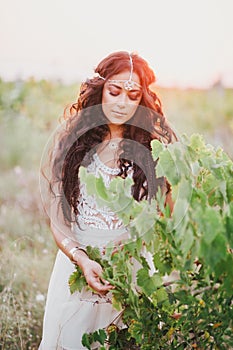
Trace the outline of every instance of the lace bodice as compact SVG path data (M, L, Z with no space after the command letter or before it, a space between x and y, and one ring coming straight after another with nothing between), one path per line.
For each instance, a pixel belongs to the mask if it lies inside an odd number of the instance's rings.
M116 229L124 227L122 221L118 218L116 214L110 210L110 208L106 206L100 207L96 201L95 196L87 194L86 188L86 184L81 184L80 188L80 192L78 204L78 209L79 213L77 219L80 224L83 223L88 226L100 229ZM111 168L105 165L100 159L96 152L93 157L93 161L88 165L87 170L89 172L95 174L96 177L102 176L106 187L108 187L111 181L115 176L119 174L120 170L119 168Z

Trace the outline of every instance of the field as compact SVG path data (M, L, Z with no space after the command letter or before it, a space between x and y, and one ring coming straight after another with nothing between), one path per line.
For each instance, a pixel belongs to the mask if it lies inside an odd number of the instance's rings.
M0 81L0 154L1 168L0 191L0 339L0 350L37 349L41 337L42 321L48 283L56 251L56 247L48 226L48 220L42 205L39 184L40 163L44 148L50 135L56 127L66 105L75 101L79 88L79 84L65 85L60 82L38 81L31 80L27 81L6 82ZM198 90L190 89L184 90L173 88L158 88L157 92L162 101L165 114L178 135L184 133L188 134L199 133L203 135L207 142L222 148L233 158L233 90L224 88L220 86L214 86L207 90Z

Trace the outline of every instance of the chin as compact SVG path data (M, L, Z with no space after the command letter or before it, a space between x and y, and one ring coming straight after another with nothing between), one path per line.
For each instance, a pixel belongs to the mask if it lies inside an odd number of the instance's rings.
M115 120L111 120L113 121L109 121L109 124L117 125L121 125L125 123L125 121Z

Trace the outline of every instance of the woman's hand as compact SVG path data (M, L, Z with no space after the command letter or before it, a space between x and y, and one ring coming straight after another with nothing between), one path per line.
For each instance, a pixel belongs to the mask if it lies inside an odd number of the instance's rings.
M83 268L83 272L87 282L90 287L96 291L104 294L113 289L113 286L108 282L101 277L103 271L102 268L99 263L89 259L89 260L85 265Z
M78 265L79 265L82 270L88 285L97 292L102 294L106 294L109 291L114 288L112 285L101 277L103 271L101 265L95 261L90 259L89 258L84 252L80 252L80 254L77 260Z

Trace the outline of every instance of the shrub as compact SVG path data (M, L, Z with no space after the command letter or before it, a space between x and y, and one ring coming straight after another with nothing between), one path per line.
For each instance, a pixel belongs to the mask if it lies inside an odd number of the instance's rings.
M181 141L166 146L157 141L152 141L152 152L154 159L158 159L156 170L158 176L166 176L173 189L174 210L171 216L164 204L164 199L160 193L157 200L137 202L132 199L130 192L132 180L117 178L111 182L109 189L105 188L102 178L97 179L81 168L81 181L85 181L89 194L96 194L100 204L108 202L111 209L116 211L130 231L132 239L125 243L123 248L112 254L113 247L108 247L104 258L101 257L97 248L88 247L89 255L103 266L105 279L115 286L113 293L113 306L119 310L123 310L124 331L118 329L113 325L107 329L99 330L91 334L83 336L83 344L89 349L92 341L99 341L103 349L139 349L143 350L162 349L228 349L233 346L232 333L232 317L233 257L232 252L233 234L233 163L223 151L206 144L200 135L194 134L189 138L183 134ZM85 280L78 268L70 278L70 288L72 293L85 285ZM153 272L143 252L145 249L151 254L154 266ZM139 262L141 267L137 270L136 281L132 278L135 260ZM158 202L161 213L158 215Z

